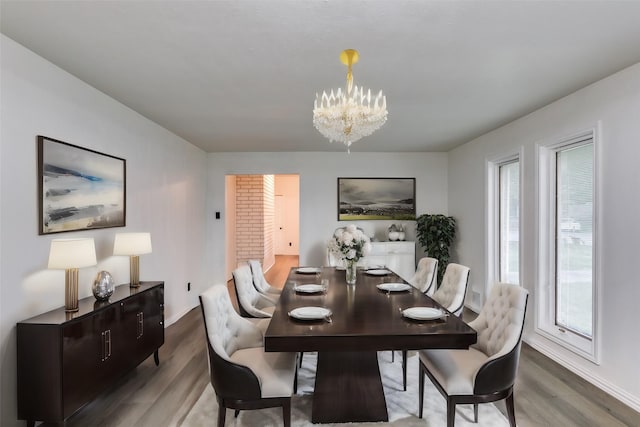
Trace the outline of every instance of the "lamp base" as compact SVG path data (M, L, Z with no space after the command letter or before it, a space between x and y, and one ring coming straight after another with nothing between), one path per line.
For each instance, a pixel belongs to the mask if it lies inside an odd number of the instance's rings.
M139 275L139 255L130 255L130 288L137 288L140 286Z
M65 312L76 312L79 310L78 303L78 268L70 268L65 270Z

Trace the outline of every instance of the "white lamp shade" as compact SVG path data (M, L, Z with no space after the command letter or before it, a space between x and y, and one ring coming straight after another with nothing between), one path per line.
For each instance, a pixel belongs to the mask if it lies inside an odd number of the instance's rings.
M152 252L150 233L144 232L140 233L119 233L115 235L113 255L138 255L150 253Z
M79 238L77 239L55 239L51 241L48 268L53 269L61 269L80 268L92 266L97 264L94 240L93 238Z

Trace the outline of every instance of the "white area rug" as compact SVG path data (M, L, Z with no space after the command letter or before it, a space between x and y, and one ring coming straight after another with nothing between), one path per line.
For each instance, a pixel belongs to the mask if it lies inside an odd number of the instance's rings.
M400 352L396 353L395 363L391 363L391 351L378 352L379 363L390 422L384 424L399 427L442 427L446 426L446 401L426 377L423 419L418 419L418 359L416 353L409 352L408 367L408 380L407 391L402 391L402 373ZM292 399L291 419L294 427L310 426L343 426L347 424L311 424L312 395L315 378L315 369L317 358L315 353L305 353L302 367L298 373L298 392ZM473 423L473 405L457 405L455 427L489 426L494 427L508 426L508 421L493 404L480 404L478 424ZM212 386L208 384L201 396L187 416L181 426L192 427L216 426L218 406ZM282 408L270 408L261 410L242 411L236 420L233 410L227 410L225 426L250 427L282 426ZM361 426L380 425L384 423L353 423L349 426Z

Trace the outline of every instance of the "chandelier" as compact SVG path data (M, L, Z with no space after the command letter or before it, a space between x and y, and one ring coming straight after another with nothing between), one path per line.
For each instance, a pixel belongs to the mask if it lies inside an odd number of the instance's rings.
M344 143L350 152L351 143L371 134L382 126L386 121L388 113L386 107L386 98L381 91L372 98L370 89L366 90L353 85L352 65L358 62L359 56L358 51L351 49L347 49L340 54L340 61L348 67L346 88L344 92L340 88L334 93L333 89L328 96L325 90L321 96L316 93L313 112L313 123L315 128L331 142L336 141Z

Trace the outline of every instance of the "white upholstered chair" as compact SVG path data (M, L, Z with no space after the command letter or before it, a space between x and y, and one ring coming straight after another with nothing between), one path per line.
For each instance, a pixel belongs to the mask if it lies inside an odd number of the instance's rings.
M253 278L249 265L244 265L232 271L237 300L240 313L243 317L266 318L271 317L275 309L276 301L258 292L253 284Z
M426 349L419 352L420 364L419 393L419 415L422 419L424 386L424 376L427 375L439 391L447 400L447 427L454 427L456 404L474 404L474 418L477 423L478 404L505 399L510 426L516 427L514 407L513 388L517 371L528 296L528 292L520 286L503 283L498 283L493 286L489 297L477 318L468 324L477 332L477 342L467 350Z
M226 286L217 284L199 296L204 320L209 360L210 381L214 389L219 406L218 419L218 427L224 427L227 408L235 409L237 414L239 410L256 409L271 407L282 407L285 426L290 426L290 407L291 397L296 388L296 353L287 353L265 352L263 346L263 331L249 320L238 315L232 306Z
M423 293L431 297L435 291L435 285L437 281L438 261L437 259L429 257L422 257L419 262L415 274L408 282L414 287L418 289Z
M453 314L457 316L461 316L463 309L468 284L469 268L460 264L450 263L446 267L442 282L438 288L433 294L432 298Z
M282 290L272 286L268 283L266 279L261 265L258 260L249 260L248 263L252 272L253 280L254 287L261 293L271 298L277 298L281 295Z
M436 258L424 257L419 260L415 274L408 282L414 287L418 289L423 293L429 296L432 296L435 290L435 285L437 281L438 261ZM407 350L402 350L403 385L403 388L406 392L407 382ZM392 352L392 362L394 361L395 352Z

